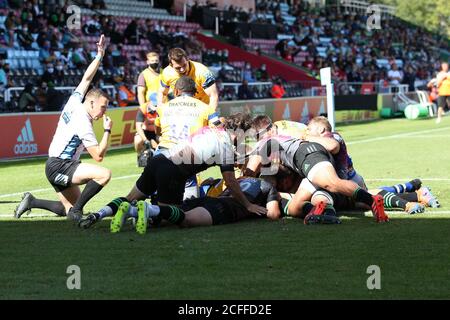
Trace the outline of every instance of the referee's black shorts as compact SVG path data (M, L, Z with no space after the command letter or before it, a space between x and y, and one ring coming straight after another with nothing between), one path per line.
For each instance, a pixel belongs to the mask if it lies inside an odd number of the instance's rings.
M55 190L58 193L63 191L72 186L72 182L73 176L81 161L79 160L62 159L54 157L50 157L46 162L45 172L48 180Z

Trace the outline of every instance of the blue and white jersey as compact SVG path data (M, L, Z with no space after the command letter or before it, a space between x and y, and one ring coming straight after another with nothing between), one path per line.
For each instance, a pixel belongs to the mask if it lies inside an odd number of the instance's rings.
M82 95L78 92L74 92L69 99L64 108L61 114L56 131L53 137L49 150L49 157L54 157L62 159L74 160L78 160L84 148L98 145L98 143L93 128L92 119L86 110L82 103Z

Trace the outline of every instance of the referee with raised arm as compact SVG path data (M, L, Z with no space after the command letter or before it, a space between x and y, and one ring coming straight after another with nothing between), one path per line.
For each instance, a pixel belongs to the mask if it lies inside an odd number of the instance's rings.
M34 208L48 210L60 216L66 216L70 220L79 221L82 216L83 207L93 197L108 183L111 177L110 170L97 165L82 163L79 159L81 153L85 148L95 161L100 162L104 159L107 149L109 137L111 133L112 121L105 114L109 100L108 95L98 89L93 89L87 92L89 86L101 63L105 50L105 38L102 34L97 45L97 54L94 60L87 69L80 83L73 93L62 111L57 128L49 149L49 157L47 161L45 170L47 178L57 193L59 201L37 199L30 193L25 193L21 202L15 211L15 217L20 218L22 214ZM104 134L99 144L93 131L93 121L103 118ZM87 184L81 193L79 185Z

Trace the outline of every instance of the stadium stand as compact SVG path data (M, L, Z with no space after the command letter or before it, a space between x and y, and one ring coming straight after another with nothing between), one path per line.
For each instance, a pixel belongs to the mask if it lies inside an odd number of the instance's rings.
M4 64L9 64L10 70L7 76L8 82L1 90L2 103L0 109L4 112L17 111L19 95L26 84L31 82L37 89L45 79L66 95L80 80L87 62L95 55L96 43L99 33L105 33L112 43L104 60L103 68L98 72L102 75L97 77L96 85L101 85L115 97L115 86L117 77L127 78L132 77L130 81L135 82L140 70L145 67L144 53L150 50L159 51L164 58L170 46L182 46L193 60L202 61L203 52L208 57L207 51L202 51L202 45L194 40L191 35L199 31L200 27L197 23L184 22L182 17L170 15L166 10L153 8L146 1L134 1L106 0L100 9L84 4L79 1L71 1L63 6L43 4L38 2L35 8L29 3L24 3L21 7L0 9L0 31L5 29L3 52ZM226 68L224 82L241 83L244 61L229 62L225 59ZM81 8L81 28L69 30L66 26L68 5L73 4L85 6ZM23 30L32 38L30 46L25 48L18 37ZM232 84L222 95L235 100L237 95ZM222 69L220 64L211 61L211 68L217 72ZM125 35L134 30L138 36L134 39ZM47 110L43 105L36 110ZM268 94L255 94L256 98ZM60 16L51 13L60 12ZM61 72L63 76L55 76Z
M368 5L360 7L352 7L349 0L339 7L334 6L320 7L310 5L311 1L298 1L292 6L286 1L256 0L256 11L243 14L241 10L233 8L231 20L242 22L277 25L277 36L271 39L252 37L237 41L230 35L229 40L249 51L280 58L300 66L316 77L321 67L331 67L335 72L334 76L336 82L369 83L374 86L387 80L387 76L394 62L404 74L404 80L402 84L412 89L422 86L431 77L434 70L438 69L440 49L449 50L448 42L443 38L411 25L395 17L390 7L383 7L383 30L370 30L366 28L367 16L365 10ZM226 12L231 8L224 8ZM371 85L366 84L365 88Z
M202 30L195 16L203 7L191 8L189 22L184 21L183 16L170 14L167 10L152 7L149 1L104 0L99 1L69 1L61 6L49 1L25 2L12 7L6 4L0 10L0 65L5 79L0 91L0 111L7 112L17 110L17 100L26 83L30 83L39 88L43 79L65 94L79 82L83 69L95 53L96 43L99 33L104 33L111 41L103 66L94 84L106 88L114 97L118 80L135 82L140 70L145 67L144 55L147 50L159 51L164 61L168 49L173 46L183 47L192 59L206 64L216 73L221 89L221 97L225 100L237 100L238 87L244 78L250 79L249 85L256 99L269 97L274 76L274 65L269 61L269 78L262 81L257 80L257 65L252 65L251 74L247 74L245 61L228 58L228 53L218 47L207 47L201 38L193 36ZM243 38L238 44L247 51L289 63L315 78L322 67L332 67L337 93L345 94L382 92L389 87L388 74L394 61L403 75L402 88L414 90L427 82L438 67L438 48L448 50L448 42L423 30L407 24L388 14L385 22L389 26L381 31L366 31L366 17L357 10L345 8L309 6L309 1L299 1L290 6L290 1L274 1L256 0L256 10L248 12L233 6L213 11L221 17L222 25L231 21L276 27L275 38ZM70 14L66 11L70 4L81 6L81 29L68 29L66 24ZM303 84L283 81L287 97L304 95ZM234 34L226 34L231 43L235 43Z

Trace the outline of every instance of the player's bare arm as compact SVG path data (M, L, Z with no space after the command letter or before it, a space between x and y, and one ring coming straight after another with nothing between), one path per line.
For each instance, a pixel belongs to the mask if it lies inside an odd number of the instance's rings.
M168 95L169 91L169 88L161 85L158 91L157 100L158 106L159 106L163 105L165 100Z
M333 138L307 135L304 139L310 142L313 142L321 144L326 150L332 154L336 154L338 153L340 149L340 145L338 141Z
M216 110L218 106L219 98L217 86L215 83L213 84L204 90L207 95L208 95L210 100L209 105L209 106L215 110Z
M80 83L74 91L78 92L83 96L85 95L101 63L101 61L104 55L106 47L106 41L104 35L101 35L101 36L98 43L97 44L97 55L96 57L91 63L88 67Z
M107 150L108 144L108 139L110 135L110 131L112 127L112 123L113 123L109 116L103 115L103 126L105 131L101 141L99 145L86 148L88 152L95 161L99 162L103 161L105 155Z
M262 157L258 155L253 155L251 156L250 156L242 175L244 176L255 177L258 175L262 161Z
M232 196L244 206L248 211L258 215L267 215L267 209L257 205L250 203L242 192L239 184L235 177L234 172L229 172L223 172L222 174L225 181L226 186L230 191Z
M266 204L267 213L267 217L274 220L278 219L281 217L281 213L278 201L271 201Z

